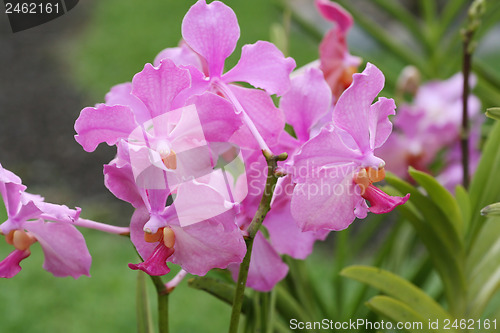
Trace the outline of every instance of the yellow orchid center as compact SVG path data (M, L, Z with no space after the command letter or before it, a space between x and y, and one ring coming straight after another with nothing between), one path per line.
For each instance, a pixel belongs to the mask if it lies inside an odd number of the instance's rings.
M368 187L373 183L381 181L385 178L385 170L383 167L378 169L370 168L372 167L368 167L360 170L354 177L354 182L360 187L361 191L361 195L363 195Z

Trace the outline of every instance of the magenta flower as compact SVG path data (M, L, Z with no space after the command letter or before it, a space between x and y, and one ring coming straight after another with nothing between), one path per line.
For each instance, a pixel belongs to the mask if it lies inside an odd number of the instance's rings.
M462 112L462 102L463 78L461 74L457 74L446 81L431 81L421 86L416 95L413 104L401 106L393 120L396 131L390 136L385 145L377 150L377 154L383 158L388 164L388 170L401 177L408 177L407 169L411 166L419 170L428 171L431 164L436 158L439 152L454 145L459 140ZM477 141L474 137L479 137L481 118L479 114L480 106L479 100L472 94L469 98L470 114L472 125L471 137ZM442 177L449 188L456 184L452 179L457 180L456 176L460 171L460 166L449 168L449 174ZM477 150L476 146L471 146L471 157L477 156ZM447 162L458 161L457 156L450 156ZM474 157L471 163L475 164Z
M181 265L183 269L192 274L203 275L212 268L224 268L232 262L241 262L246 252L245 244L240 231L235 224L235 213L234 204L228 202L218 190L211 186L194 181L183 182L175 189L173 204L167 206L167 199L171 193L168 189L162 188L151 189L137 185L130 164L118 159L104 167L105 183L109 190L119 198L132 204L136 209L131 221L131 239L144 261L143 263L128 265L133 269L140 269L151 275L164 275L170 271L165 262L169 261Z
M380 98L376 103L371 104L384 85L384 75L374 66L369 63L363 73L353 75L353 84L340 96L333 112L333 123L324 127L319 134L305 143L294 157L291 169L293 180L298 184L294 187L291 205L291 213L303 231L330 230L339 230L347 228L355 217L362 218L366 217L368 211L375 213L385 213L390 211L397 205L405 203L408 199L409 195L402 198L389 196L371 184L380 181L384 178L384 161L374 155L374 150L384 144L392 130L392 125L387 116L394 114L395 105L392 99ZM371 204L368 208L365 199Z
M261 149L267 149L267 145L276 144L280 133L284 126L283 113L275 107L269 95L273 94L282 95L287 91L290 85L288 76L295 66L293 58L285 58L281 52L271 43L262 41L243 47L240 60L236 66L224 74L223 69L226 58L233 53L240 35L240 31L236 16L232 9L217 0L207 5L204 0L200 0L192 6L184 18L182 25L182 35L186 44L177 49L169 49L162 51L155 61L165 57L173 57L176 63L184 65L191 72L192 86L182 94L187 98L195 94L200 94L206 91L210 91L225 97L234 105L235 112L240 115L243 121L247 126L242 127L233 140L237 144L247 147L251 145L255 146L254 136ZM265 91L245 88L231 84L235 82L246 82ZM197 55L198 59L194 58L189 49Z
M0 192L6 207L8 219L0 225L1 233L5 235L7 243L14 246L15 250L0 262L0 277L11 278L21 271L20 262L31 254L30 248L35 242L39 242L45 255L45 261L42 267L57 277L71 276L77 278L82 275L88 275L91 262L91 258L82 235L72 224L79 218L80 209L72 210L65 206L45 203L42 197L25 192L26 186L22 185L20 178L0 165Z
M336 100L341 94L352 82L352 75L357 72L358 66L362 63L359 57L353 56L349 53L346 40L347 33L353 24L353 20L350 14L346 10L336 3L326 0L315 0L315 4L323 17L334 24L324 37L319 47L320 59L320 68L323 72L326 80L331 89Z

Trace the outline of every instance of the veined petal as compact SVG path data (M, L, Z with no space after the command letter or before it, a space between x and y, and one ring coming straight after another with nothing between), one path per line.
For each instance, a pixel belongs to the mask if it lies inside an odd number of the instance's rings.
M90 276L89 271L91 263L91 257L89 253L84 239L81 233L72 225L61 223L47 223L40 220L38 221L26 222L24 226L26 230L33 234L40 244L43 250L45 257L43 268L57 277L71 276L76 279L82 275Z
M274 286L286 276L288 272L288 266L284 263L279 255L273 247L269 243L259 231L254 240L252 255L247 281L247 286L259 291L266 292L272 290ZM237 280L240 264L231 264L229 268L235 281Z
M106 94L105 99L105 104L110 106L115 105L119 105L128 106L134 115L137 122L141 124L150 119L149 112L143 102L134 95L131 94L132 90L132 82L127 82L125 83L119 84L112 87L110 91Z
M17 214L21 204L21 194L25 192L26 187L20 183L8 182L0 182L0 194L2 195L3 201L5 205L8 216L13 216Z
M205 0L199 0L196 4L192 6L185 16L182 23L182 35L187 44L196 52L205 58L208 64L210 77L220 77L223 70L225 60L234 50L240 35L240 30L236 16L232 9L219 1L215 1L207 5Z
M317 175L309 178L305 181L296 185L294 189L291 204L291 211L292 215L298 223L299 227L304 231L317 231L322 229L333 230L342 230L347 228L355 219L355 210L361 200L360 190L353 182L353 172L356 167L352 165L338 166L331 169L324 169L317 173Z
M328 85L325 81L322 72L314 68L309 68L303 75L293 78L291 82L291 88L280 100L280 108L284 111L287 123L293 126L298 139L302 142L307 141L310 137L310 129L321 119L324 114L328 113L332 101L332 97L330 89Z
M351 149L345 145L337 129L333 127L324 127L318 135L306 142L299 151L293 158L293 174L295 180L309 178L314 171L322 169L326 166L352 164L363 156L360 152Z
M328 0L315 0L315 3L319 11L323 17L329 21L336 23L338 28L342 33L346 34L353 24L353 19L351 15L342 7L336 3L332 2Z
M179 47L167 48L163 50L155 57L154 62L154 66L159 66L162 59L169 59L173 61L176 66L184 66L191 65L197 68L201 71L203 71L203 68L200 57L188 46L183 42Z
M209 185L204 184L193 181L181 184L177 191L177 195L171 207L175 208L180 226L184 227L199 223L216 217L226 212L231 211L234 219L233 204L225 200L224 196Z
M21 270L20 262L26 258L31 254L29 249L23 251L19 250L15 250L8 255L5 259L0 262L0 278L11 278L18 274Z
M304 259L312 252L314 244L316 240L324 240L328 234L328 230L321 230L316 232L312 231L303 232L297 224L291 213L291 200L294 186L291 182L291 177L287 176L279 179L283 180L275 190L273 200L272 207L265 219L264 224L269 232L271 244L280 254L286 254L297 259Z
M122 138L126 138L137 126L133 113L128 106L118 105L111 106L103 104L100 104L95 107L87 107L82 110L79 117L76 121L74 126L75 130L78 134L75 137L76 141L83 147L86 152L93 152L100 143L105 142L110 146L115 144Z
M388 117L390 115L395 115L395 110L396 106L393 99L389 99L382 97L370 107L369 117L370 147L372 149L378 148L384 144L388 138L392 131L393 126L391 122Z
M118 198L127 202L131 203L134 208L137 208L144 204L136 184L134 180L132 170L130 165L126 164L122 167L118 167L115 162L108 165L104 165L104 175L105 179L104 182L106 187Z
M290 87L290 81L289 77L296 65L294 60L291 57L285 58L283 54L274 44L263 41L259 41L254 44L243 46L240 60L237 65L224 75L223 79L226 83L235 82L247 82L256 87L264 89L269 94L275 94L280 96L287 92Z
M370 150L370 134L369 130L371 105L373 101L383 88L385 79L381 71L372 64L368 63L365 69L362 73L357 73L353 75L353 82L350 87L346 89L339 99L335 107L333 114L333 120L335 125L349 133L353 138L359 148L364 152Z
M235 114L232 104L225 99L210 92L207 92L202 95L193 97L187 102L195 104L205 138L209 142L227 142L233 134L242 124L241 118Z
M407 202L411 194L406 194L404 197L390 196L378 188L370 184L366 189L362 196L370 203L369 211L376 214L380 214L387 213L393 210L396 206L401 205Z
M246 248L244 240L239 229L234 222L234 211L229 211L212 218L208 219L201 223L193 224L183 228L176 226L170 226L175 233L176 238L174 247L175 252L171 258L173 263L181 265L182 268L192 274L199 275L205 275L211 268L225 268L231 263L241 263L246 252Z
M255 125L260 134L269 146L277 145L279 137L283 131L285 126L285 118L282 110L275 107L273 101L266 92L255 89L250 89L232 85L228 85L235 96L243 108ZM233 142L244 148L258 148L257 142L251 133L247 126L242 126L234 135Z
M175 97L183 90L189 87L190 83L190 76L188 70L177 67L174 62L168 59L163 59L158 67L154 67L150 64L146 64L143 70L135 75L132 81L132 94L141 100L147 108L149 112L150 120L171 110L172 110L172 104Z

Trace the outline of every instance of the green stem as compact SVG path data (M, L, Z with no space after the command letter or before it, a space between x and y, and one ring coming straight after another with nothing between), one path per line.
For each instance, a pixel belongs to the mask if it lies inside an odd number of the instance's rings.
M247 251L242 263L241 263L236 286L230 322L229 333L237 333L239 324L239 320L244 298L244 293L246 285L254 239L265 218L270 208L271 201L278 178L283 175L276 172L278 161L284 161L289 156L285 153L278 155L273 155L264 149L263 154L266 160L268 167L268 173L263 195L256 213L253 218L247 230L248 234L246 240Z
M168 316L168 298L169 294L167 289L161 278L158 276L150 276L155 286L157 292L158 308L158 315L159 333L169 333Z

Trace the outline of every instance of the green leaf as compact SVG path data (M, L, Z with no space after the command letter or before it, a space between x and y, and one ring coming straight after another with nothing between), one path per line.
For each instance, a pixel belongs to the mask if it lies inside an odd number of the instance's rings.
M351 266L344 269L341 273L342 276L350 278L365 283L402 302L414 312L423 318L428 319L439 319L440 321L452 317L442 307L420 289L403 278L388 271L379 268L366 266Z
M480 215L480 210L487 205L500 201L500 178L498 175L500 168L500 151L499 147L500 141L500 122L496 122L491 131L483 150L481 159L471 182L469 194L470 194L472 211L471 228L471 233L469 241L469 247L472 247L479 232L486 219Z
M464 225L461 212L456 200L447 189L444 188L435 178L428 174L417 170L410 166L409 172L413 179L426 190L427 194L447 217L454 227L457 234L463 237L464 231Z
M420 238L430 253L434 266L440 275L443 283L450 310L453 314L458 313L463 310L464 305L463 300L465 291L467 287L464 270L465 254L462 243L449 220L435 204L428 198L408 183L388 173L385 180L400 193L410 193L410 200L404 205L396 207L412 224Z
M137 280L136 301L137 331L140 333L153 333L154 331L152 316L149 299L149 295L147 290L146 281L146 273L138 270Z
M235 291L235 287L225 282L208 277L204 276L205 277L195 277L188 280L188 286L196 289L205 291L228 304L232 306ZM242 313L246 313L252 306L252 301L249 297L245 295L243 300Z
M479 235L480 241L471 250L467 263L467 268L469 284L469 314L479 317L489 301L500 285L500 217L495 217L487 220Z
M380 315L390 319L393 323L408 323L408 327L405 331L414 333L429 332L441 332L438 330L430 330L428 327L428 319L423 317L403 303L393 298L385 296L376 296L369 300L366 304L369 308ZM454 332L453 330L446 332Z

